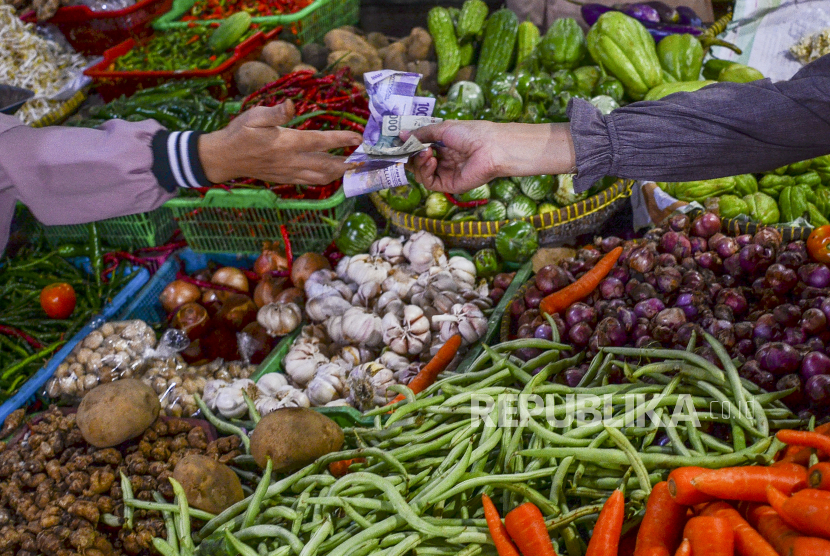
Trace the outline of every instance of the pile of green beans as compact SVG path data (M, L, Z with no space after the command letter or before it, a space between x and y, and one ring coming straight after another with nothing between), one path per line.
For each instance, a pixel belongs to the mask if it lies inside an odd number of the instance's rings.
M171 530L173 542L156 539L156 547L167 556L241 554L245 556L394 555L495 554L479 500L484 492L501 505L502 515L525 501L534 502L543 513L557 548L572 556L582 555L602 503L617 487L625 491L627 502L627 529L637 524L652 485L663 479L671 468L690 465L713 468L770 461L781 445L770 436L771 429L801 425L779 399L788 392L765 394L738 376L731 361L723 359L723 370L693 353L694 340L687 351L605 348L593 361L589 372L575 389L556 382L556 377L579 362L581 354L563 359L561 353L571 349L555 340L523 339L485 348L466 373L447 376L415 397L405 386L396 388L408 398L396 405L372 410L376 426L345 428L346 448L273 482L270 465L253 494L214 517L194 534L194 549L182 544L182 533ZM551 424L545 415L528 414L513 427L487 426L478 418L474 424L473 395L534 394L553 397L558 418L568 394L606 395L615 421L653 408L656 414L672 411L680 395L687 394L696 409L707 409L710 403L748 405L753 413L728 416L699 414L701 427L668 428L662 420L639 428L606 421ZM364 457L365 462L351 464L351 473L337 479L327 471L330 463ZM544 353L525 363L510 353L518 348L537 347ZM731 444L706 432L712 423L731 429ZM626 383L610 383L616 366L625 369ZM626 406L626 396L641 395L646 405ZM726 353L713 337L706 337L720 356ZM496 403L490 415L495 421L503 407ZM240 429L223 426L226 432L245 434ZM170 517L182 511L169 504ZM666 444L655 441L663 434L669 438Z

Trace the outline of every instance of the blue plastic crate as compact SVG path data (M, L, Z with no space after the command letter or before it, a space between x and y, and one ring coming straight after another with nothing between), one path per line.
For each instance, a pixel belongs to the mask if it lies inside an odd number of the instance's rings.
M126 303L135 296L150 279L149 271L143 268L133 268L131 273L132 277L125 287L95 316L55 353L45 366L39 370L23 384L17 393L0 405L0 422L4 421L12 412L34 401L38 393L52 376L57 368L78 344L91 332L100 326L107 320L113 318ZM88 258L79 265L89 269Z

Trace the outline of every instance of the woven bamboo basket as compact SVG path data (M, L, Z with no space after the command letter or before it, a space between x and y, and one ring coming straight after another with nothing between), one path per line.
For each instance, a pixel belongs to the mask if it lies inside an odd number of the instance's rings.
M35 128L46 127L52 125L57 125L62 123L78 110L82 103L86 100L88 88L84 88L76 93L69 99L54 110L46 114L30 125Z
M612 186L593 196L555 211L520 219L531 223L538 230L540 245L548 245L598 230L607 219L620 210L631 194L632 180L618 180ZM373 192L370 197L380 213L389 221L392 229L405 236L421 230L427 231L441 237L448 246L477 249L493 246L495 237L501 226L506 225L511 220L495 221L469 221L465 222L433 219L393 210L379 194Z
M762 228L771 227L777 229L785 242L804 240L808 238L813 228L804 226L792 226L781 224L767 225L736 218L724 218L721 223L723 233L732 236L747 234L753 235ZM698 210L689 211L689 217L693 218L702 213L704 211Z

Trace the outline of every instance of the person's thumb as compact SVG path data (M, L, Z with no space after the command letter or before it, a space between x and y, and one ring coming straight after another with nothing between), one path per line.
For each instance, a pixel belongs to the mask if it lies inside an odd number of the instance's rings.
M423 143L440 141L446 128L445 123L440 123L422 127L413 131L403 130L400 134L400 138L405 141L409 138L410 135L414 135L417 139Z
M295 112L294 103L289 99L273 107L259 107L251 110L251 116L247 124L252 127L272 127L286 125L294 116Z

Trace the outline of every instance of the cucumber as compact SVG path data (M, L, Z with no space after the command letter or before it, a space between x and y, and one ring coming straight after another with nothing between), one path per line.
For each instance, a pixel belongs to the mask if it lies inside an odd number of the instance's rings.
M247 12L242 11L233 14L223 21L218 28L215 29L208 39L208 48L215 53L221 53L235 45L249 29L252 19L251 15Z
M475 56L475 50L476 44L472 41L467 41L461 43L459 47L460 55L460 67L471 65L473 63Z
M540 32L537 26L532 21L526 21L519 24L517 32L517 47L516 66L519 67L531 54L540 40Z
M451 15L447 9L439 6L431 9L428 15L428 25L429 31L433 38L437 59L437 82L440 87L444 87L450 84L455 78L460 68L461 55Z
M489 10L487 4L482 0L466 0L462 6L458 19L457 34L460 41L476 36L482 32Z
M515 13L508 9L500 9L491 15L486 24L484 31L475 80L480 85L486 85L496 74L504 72L509 68L517 42L518 24L518 19Z

